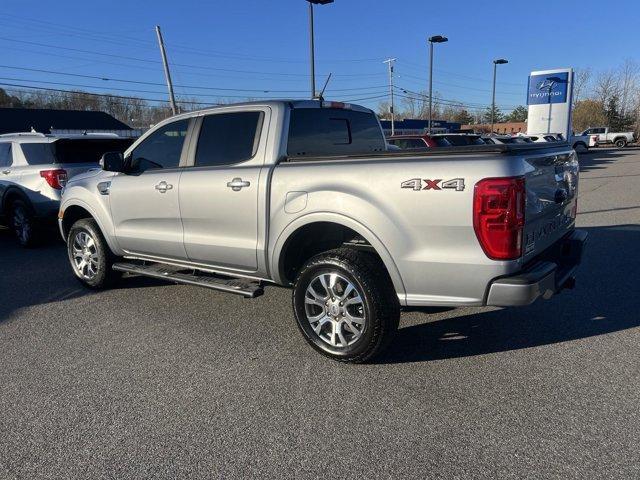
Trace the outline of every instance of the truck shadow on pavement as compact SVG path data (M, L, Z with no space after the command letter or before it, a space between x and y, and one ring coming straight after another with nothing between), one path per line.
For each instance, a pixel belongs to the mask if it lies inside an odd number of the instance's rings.
M20 247L10 231L0 226L0 325L4 322L18 309L30 306L68 300L98 293L82 286L73 275L67 256L65 245L56 230L48 233L40 246L30 249ZM131 288L165 285L168 283L145 278L134 278L126 280L126 288Z
M565 291L548 301L540 300L527 307L513 308L467 313L470 309L464 309L465 314L450 318L402 327L387 351L379 358L377 363L398 363L427 361L472 356L528 348L602 335L640 326L640 296L638 292L640 278L638 246L640 242L640 225L619 225L615 226L586 228L589 234L587 249L581 266L577 274L577 285L574 291ZM415 323L414 314L409 314L409 322Z
M640 242L640 224L586 228L589 238L585 257L577 275L576 290L564 292L548 301L539 300L528 307L489 310L477 308L452 309L444 308L429 309L430 313L447 317L435 320L415 309L404 313L401 328L387 351L376 362L386 364L429 361L472 356L529 348L607 334L640 326L640 311L638 246ZM20 248L7 230L0 229L0 248L2 263L0 279L0 324L10 319L15 311L31 306L69 300L78 297L98 295L79 284L71 272L63 243L55 239L39 248L28 250ZM123 289L169 286L166 282L138 277L128 279L123 284Z
M613 162L620 162L620 159L638 152L638 147L627 147L623 149L605 148L599 147L601 148L593 148L589 150L589 153L578 154L578 156L580 167L580 172L587 172L606 168L606 165Z

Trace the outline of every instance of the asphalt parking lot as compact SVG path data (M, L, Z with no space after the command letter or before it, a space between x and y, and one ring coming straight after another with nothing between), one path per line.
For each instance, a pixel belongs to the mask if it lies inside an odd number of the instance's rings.
M117 289L98 293L85 290L71 275L62 243L54 239L39 250L20 250L5 230L0 233L0 478L412 478L640 478L640 149L602 150L582 155L578 225L590 233L588 249L575 290L521 309L475 308L447 309L403 313L400 332L388 353L374 365L341 365L317 355L304 342L293 321L288 290L268 287L264 296L252 301L194 287L166 284L139 278L126 279Z

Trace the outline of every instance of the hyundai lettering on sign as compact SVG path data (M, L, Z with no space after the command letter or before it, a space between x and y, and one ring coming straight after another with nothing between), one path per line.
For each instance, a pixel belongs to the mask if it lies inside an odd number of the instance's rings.
M531 105L555 103L565 103L567 100L567 94L569 79L569 72L559 72L554 74L532 75L529 78L527 104Z

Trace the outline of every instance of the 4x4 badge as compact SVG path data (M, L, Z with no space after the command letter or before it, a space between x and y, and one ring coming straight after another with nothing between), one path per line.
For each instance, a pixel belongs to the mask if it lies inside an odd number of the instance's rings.
M464 191L465 185L464 178L457 178L444 181L441 179L434 179L436 180L426 179L414 178L401 182L401 188L411 189L415 191L428 190L432 190L453 189L456 191Z

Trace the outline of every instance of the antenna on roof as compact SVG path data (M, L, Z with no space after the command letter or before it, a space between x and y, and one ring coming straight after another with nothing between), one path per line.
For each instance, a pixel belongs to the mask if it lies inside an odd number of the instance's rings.
M324 101L324 100L323 96L326 89L332 76L332 74L331 72L328 76L322 89L318 96L318 98L320 101Z
M33 126L30 127L30 132L33 133L37 133L37 132Z

